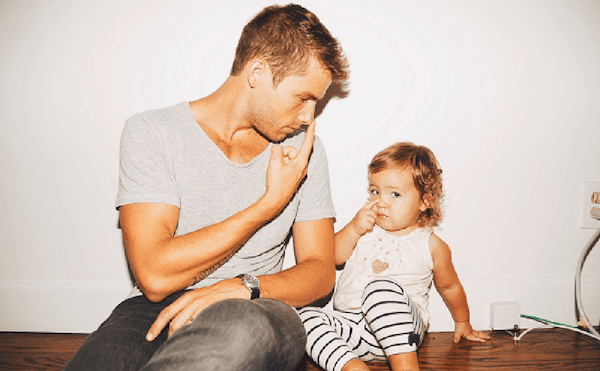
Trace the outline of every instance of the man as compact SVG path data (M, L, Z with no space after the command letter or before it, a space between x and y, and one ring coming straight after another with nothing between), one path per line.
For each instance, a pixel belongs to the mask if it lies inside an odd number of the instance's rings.
M327 160L321 143L314 135L314 113L316 102L324 96L332 81L344 83L348 76L347 63L339 45L315 15L299 5L267 7L245 26L239 42L230 76L214 93L197 101L135 115L127 121L122 134L119 190L117 200L127 257L136 281L136 289L86 341L69 362L64 370L294 370L304 354L305 331L293 308L308 304L328 294L334 285L333 226L334 213L329 186ZM297 265L281 272L284 251L292 235Z

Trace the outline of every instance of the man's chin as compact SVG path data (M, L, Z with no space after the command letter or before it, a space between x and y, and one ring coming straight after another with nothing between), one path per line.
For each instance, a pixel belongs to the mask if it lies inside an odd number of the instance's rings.
M296 131L284 131L271 136L269 139L271 142L278 143L283 142L286 138L295 136L296 135L301 131L298 130Z
M270 141L276 144L278 144L284 141L288 136L287 134L282 134L275 137L269 138Z
M260 134L262 137L270 142L277 144L281 142L286 139L287 135L287 134L282 132L272 133L267 133L256 130L258 134Z

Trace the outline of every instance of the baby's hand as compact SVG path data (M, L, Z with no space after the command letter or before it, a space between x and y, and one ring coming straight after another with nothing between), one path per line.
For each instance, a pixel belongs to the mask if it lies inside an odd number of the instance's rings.
M368 232L372 230L375 224L377 214L376 212L378 200L372 200L367 203L364 207L360 209L352 220L351 223L354 232L361 236Z
M455 324L454 343L458 343L461 339L463 337L471 341L484 342L491 339L489 335L485 333L475 330L474 331L469 322L456 322Z

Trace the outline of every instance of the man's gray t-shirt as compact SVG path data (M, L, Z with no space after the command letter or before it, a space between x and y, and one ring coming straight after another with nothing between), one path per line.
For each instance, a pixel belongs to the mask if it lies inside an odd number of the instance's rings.
M189 104L185 102L166 108L148 111L133 116L126 121L121 137L119 185L116 206L137 203L157 203L174 205L181 210L175 236L183 235L224 220L253 204L263 195L266 189L266 175L272 144L247 164L232 163L205 133L195 120L189 108ZM330 188L327 158L321 141L315 136L313 151L309 160L308 175L290 202L279 216L258 230L229 261L193 287L207 286L242 273L261 275L276 273L281 270L285 251L293 223L335 217ZM299 149L306 133L301 133L282 142L281 146L293 146ZM136 287L131 295L141 295Z

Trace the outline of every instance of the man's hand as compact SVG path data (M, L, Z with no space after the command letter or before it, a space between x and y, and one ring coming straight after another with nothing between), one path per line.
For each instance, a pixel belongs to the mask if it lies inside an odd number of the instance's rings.
M187 292L162 311L150 328L146 336L147 341L153 341L167 325L169 326L168 337L170 337L174 331L190 323L206 308L212 304L227 299L237 298L250 299L250 293L248 289L242 285L239 277L227 280L221 281L211 286L200 288Z
M376 211L378 207L378 200L372 200L367 203L364 207L360 209L352 220L351 225L355 233L361 236L368 232L372 230L375 224L377 213Z
M308 160L311 153L314 142L315 122L313 121L308 127L305 138L299 151L290 146L286 147L282 147L276 144L272 147L272 151L268 169L267 170L266 190L264 198L273 204L277 212L281 211L287 204L307 173Z
M455 325L454 339L454 343L458 343L461 339L463 337L471 341L484 342L491 339L489 335L485 333L475 330L474 331L469 322L456 322Z

